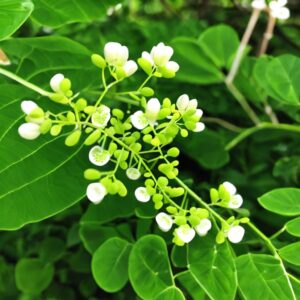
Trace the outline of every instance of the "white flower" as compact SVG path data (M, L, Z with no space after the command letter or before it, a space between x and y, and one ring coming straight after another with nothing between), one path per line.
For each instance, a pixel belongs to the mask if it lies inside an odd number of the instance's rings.
M28 140L33 140L37 138L40 134L40 125L33 123L24 123L18 128L18 132L21 137Z
M196 231L199 236L205 236L211 228L212 226L211 221L209 219L205 218L204 220L203 218L200 222L195 228Z
M238 243L242 240L245 233L245 229L242 226L238 225L230 228L227 234L227 236L230 242L233 243Z
M50 85L53 91L55 92L59 92L61 91L60 87L62 80L63 82L64 76L64 75L60 73L59 73L55 75L51 78L50 83Z
M94 146L89 152L89 159L91 163L97 166L102 166L106 165L109 161L111 156L110 155L108 151L104 149L100 146Z
M125 73L127 77L131 76L133 74L137 71L138 67L136 63L132 60L130 60L126 62L123 67Z
M140 202L148 202L150 199L151 198L147 191L148 190L144 187L138 187L135 191L135 195L136 199Z
M266 8L267 4L266 4L265 0L254 0L253 2L252 0L251 6L256 9L262 10Z
M163 43L159 43L159 44L153 47L150 53L146 52L147 51L142 52L142 58L146 59L152 66L161 67L163 67L170 71L175 72L179 71L179 65L175 62L170 60L174 52L172 47L168 46L167 46Z
M150 124L153 125L156 121L158 116L159 110L160 112L161 105L158 99L156 98L152 98L147 102L145 114Z
M176 104L177 107L181 114L185 113L186 111L194 109L197 109L198 103L196 99L192 99L190 100L188 95L187 94L183 94L177 99ZM201 114L202 111L202 115L203 114L202 110L199 109L198 113L197 110L196 111L197 116ZM203 115L199 116L201 117Z
M269 6L271 11L271 15L275 18L277 18L281 20L285 20L289 18L290 17L290 13L289 9L284 6L287 4L287 0L277 0L269 2Z
M110 108L104 105L100 105L97 109L92 115L91 121L92 119L92 124L96 126L97 127L102 128L106 127L107 124L111 117Z
M189 243L195 236L195 230L190 227L190 226L186 224L178 227L175 231L175 233L180 240L185 243Z
M224 182L223 185L230 195L230 200L228 206L230 208L236 209L242 206L243 202L243 199L241 195L237 194L237 190L235 186L232 183L228 182Z
M128 178L132 180L136 180L140 178L141 174L142 173L138 170L140 169L134 168L129 168L126 170L126 174Z
M92 183L88 185L87 190L87 196L89 200L95 204L99 204L103 199L107 193L106 189L102 183L96 182L97 183Z
M34 109L38 108L38 105L33 101L29 100L25 100L21 102L21 108L23 112L27 115L29 115Z
M140 130L141 130L148 126L149 124L154 125L156 122L161 106L159 100L156 98L151 98L147 103L145 113L141 112L143 111L138 111L134 113L131 117L131 122L134 127Z
M200 132L204 130L205 128L205 124L201 122L197 122L196 125L195 129L193 129L193 132Z
M167 232L171 229L173 224L173 220L171 216L163 212L157 214L155 218L157 223L159 227L163 232Z
M122 67L127 62L129 55L128 49L126 46L122 46L120 43L114 42L107 42L104 48L104 55L106 60L109 65Z

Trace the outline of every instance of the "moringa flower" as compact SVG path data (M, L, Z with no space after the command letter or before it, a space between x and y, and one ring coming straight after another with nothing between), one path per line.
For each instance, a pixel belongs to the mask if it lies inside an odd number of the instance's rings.
M232 226L229 230L227 234L228 240L232 243L239 243L243 238L245 233L245 229L242 226L238 225L236 226Z
M167 232L171 229L173 224L173 220L171 216L163 212L159 212L161 213L157 214L155 218L157 223L159 227L163 232Z
M268 6L267 5L265 1L266 0L254 0L253 2L252 0L251 6L255 9L263 10L264 9Z
M140 169L134 168L129 168L126 170L126 174L128 178L132 180L136 180L140 178L141 174L142 173L138 170Z
M194 228L198 235L201 236L205 236L211 228L212 226L211 221L209 219L205 218L206 219L202 219L198 225Z
M35 139L41 134L40 129L40 125L37 125L39 124L28 122L30 123L23 123L23 124L19 126L18 131L19 135L23 138L29 140L33 140Z
M110 108L105 105L100 105L97 109L92 115L91 120L93 125L99 128L105 128L111 117Z
M180 239L183 243L188 243L192 241L192 240L195 236L195 230L188 225L189 224L185 224L180 226L176 229L175 228L175 233L176 237Z
M135 191L135 195L136 199L140 202L144 202L144 203L149 201L151 197L150 196L148 193L146 188L144 187L138 187Z
M269 3L269 6L271 14L273 17L281 20L285 20L289 18L290 17L290 13L289 9L284 6L287 4L287 0L274 0Z
M243 203L243 199L241 195L239 194L237 194L237 190L235 186L232 183L228 182L224 182L223 185L227 191L230 195L230 199L228 205L229 209L230 208L236 209L241 207Z
M88 185L87 190L87 196L89 200L95 204L99 204L103 199L107 193L105 186L102 183L96 182Z
M97 166L103 166L105 165L109 162L110 158L111 157L109 152L100 146L94 146L89 152L89 159L91 163Z
M55 75L51 78L50 83L50 85L53 91L56 92L61 92L61 90L60 86L65 77L64 76L63 74L59 73Z

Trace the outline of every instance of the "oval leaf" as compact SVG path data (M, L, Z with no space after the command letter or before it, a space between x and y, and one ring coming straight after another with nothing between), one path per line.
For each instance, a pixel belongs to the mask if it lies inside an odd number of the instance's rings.
M285 227L286 227L287 232L291 234L292 235L299 237L300 237L300 217L299 217L297 218L296 218L286 223Z
M184 300L186 299L181 291L176 287L170 287L166 289L154 298L156 299L154 300L167 300L165 299L172 300Z
M292 188L279 188L281 189L276 189L269 192L258 198L259 203L266 209L277 214L287 216L296 216L300 214L300 189Z
M300 254L299 256L300 250L300 242L296 242L279 249L279 254L282 258L288 262L298 266L300 266Z

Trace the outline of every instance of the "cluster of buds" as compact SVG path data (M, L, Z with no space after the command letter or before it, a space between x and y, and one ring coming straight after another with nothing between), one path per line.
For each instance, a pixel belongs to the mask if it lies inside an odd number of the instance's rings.
M289 18L290 16L290 12L288 8L286 7L287 1L288 0L274 0L269 2L269 4L267 4L265 0L253 0L251 4L254 9L263 10L267 8L269 8L271 16L277 19L281 20L285 20Z

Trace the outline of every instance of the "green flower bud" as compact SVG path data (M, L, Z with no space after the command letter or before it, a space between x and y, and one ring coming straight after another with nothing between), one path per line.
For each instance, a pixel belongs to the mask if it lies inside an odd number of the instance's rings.
M120 161L124 161L128 159L129 153L127 150L121 149L119 149L114 152L114 157L120 160Z
M209 211L207 209L201 208L197 208L195 214L197 216L201 219L205 219L209 217Z
M126 73L123 68L124 67L116 67L116 73L117 79L121 79L126 77Z
M188 217L188 220L192 227L193 227L197 226L200 222L200 218L198 216L192 215Z
M60 90L64 92L68 92L71 88L71 81L67 78L65 78L61 81L60 86ZM66 95L69 96L69 95L70 94Z
M45 120L43 123L42 123L40 127L40 131L42 134L46 134L51 128L52 124L52 120L50 119Z
M139 140L141 136L140 132L136 131L132 133L132 137L136 138L135 139L135 140Z
M152 176L151 173L147 172L145 172L144 175L145 178L148 178Z
M178 166L179 166L179 161L177 160L175 160L171 162L172 166L175 166L173 167Z
M150 97L154 95L154 90L152 88L148 87L143 87L140 91L140 92L143 96Z
M177 147L173 147L171 148L167 151L167 155L171 157L178 157L180 153L179 149Z
M64 96L63 94L55 93L53 95L52 93L49 97L52 101L63 104L67 104L69 103L69 99Z
M186 138L188 135L188 131L185 129L181 129L180 131L180 135L184 138Z
M152 136L149 134L147 134L143 136L143 141L146 143L151 143L152 139Z
M154 194L153 197L153 201L156 202L161 202L163 199L163 195L161 194Z
M152 145L156 147L160 145L161 144L159 139L157 136L153 138L151 142Z
M28 116L31 118L38 119L44 117L44 113L43 109L40 108L40 107L36 107L38 108L33 109Z
M147 193L151 196L155 194L156 190L156 189L148 185L146 187Z
M130 130L132 127L133 126L129 123L125 123L123 124L125 132L126 130Z
M146 127L146 128L142 130L142 133L146 135L150 133L152 130L152 128L150 127Z
M65 140L65 145L69 147L75 146L79 141L81 136L81 130L76 130L74 131L68 136L67 137Z
M69 97L73 96L73 92L70 90L68 91L64 94L68 97Z
M104 58L100 55L96 54L92 54L91 59L92 63L97 67L101 69L105 68L106 66L106 62Z
M150 75L152 72L152 65L147 59L143 58L140 58L137 60L140 67L144 70L147 75Z
M75 122L76 118L74 113L70 111L67 113L67 120L70 122Z
M166 211L171 214L177 214L178 211L176 207L171 206L167 206L169 207L166 207Z
M163 101L162 107L165 108L171 108L171 106L172 104L170 99L169 98L165 98Z
M250 221L250 219L248 217L244 217L239 220L241 224L242 223L245 224L245 223L249 223Z
M161 120L165 118L171 114L171 109L169 108L162 108L159 113L158 115L158 119Z
M97 109L93 106L88 106L84 108L84 112L89 115L93 114L96 110Z
M216 237L216 242L217 244L221 244L225 242L225 236L223 231L219 231Z
M230 194L227 190L224 185L220 184L222 185L220 185L218 190L220 199L222 199L225 203L225 204L230 201L231 194L230 196Z
M218 190L214 189L216 188L211 188L210 190L210 194L211 202L215 204L220 199Z
M145 186L147 187L148 186L153 187L155 185L155 181L154 183L153 179L147 179L145 182Z
M85 129L85 133L88 134L89 134L94 131L94 129L90 127L88 127Z
M81 98L77 100L75 104L75 107L77 111L83 111L87 106L87 101L83 98Z
M161 201L157 201L156 203L155 201L154 207L157 211L158 210L162 208L163 204L163 202Z
M185 243L176 236L172 239L172 242L176 245L182 247L180 246L184 246Z
M84 171L84 175L85 179L90 180L96 180L100 179L101 175L100 171L99 171L95 169L87 169Z
M178 226L186 224L186 217L184 216L176 216L174 221Z
M123 183L122 181L118 180L116 180L116 182L118 186L118 192L119 196L124 197L126 196L128 192L126 187Z
M166 187L168 184L168 179L166 177L160 176L157 180L159 186L162 188Z
M84 143L87 146L89 146L97 142L99 139L101 135L101 131L100 130L96 130L92 132L86 139Z
M121 169L126 170L128 167L128 163L126 161L122 161L122 163L121 161L119 165Z
M118 109L116 109L116 108L112 110L112 115L114 116L120 120L122 120L124 118L124 114L122 110Z
M135 143L131 145L130 148L133 152L138 153L141 151L142 147L143 146L139 143Z
M195 122L187 121L184 123L186 128L191 131L193 131L196 127L196 123Z
M52 126L52 127L50 131L50 134L53 136L58 136L60 133L62 129L62 126L60 125L56 125Z

